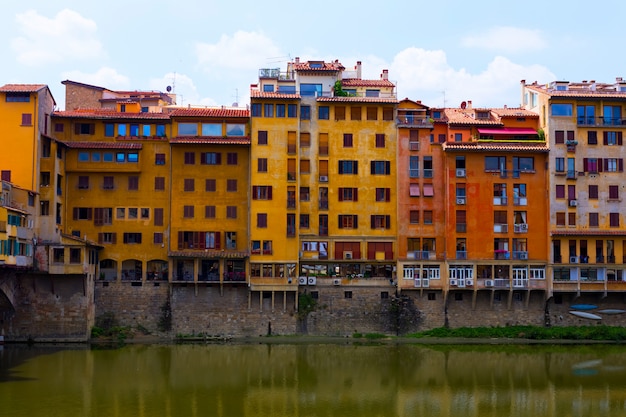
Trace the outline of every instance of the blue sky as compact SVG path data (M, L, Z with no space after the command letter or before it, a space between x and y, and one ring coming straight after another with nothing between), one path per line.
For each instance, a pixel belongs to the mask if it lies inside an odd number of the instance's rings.
M484 0L476 2L443 0L403 2L344 1L286 2L183 0L163 2L159 0L96 1L74 0L31 0L27 2L6 2L1 6L0 45L0 83L48 83L60 109L64 108L64 86L60 83L66 79L121 90L165 90L169 84L178 96L178 105L227 105L248 103L250 84L257 82L259 68L285 68L286 62L297 57L308 59L338 60L349 70L362 61L363 78L379 78L383 69L389 69L389 79L397 84L398 97L420 100L426 105L456 107L463 101L471 100L474 107L520 106L520 80L547 82L555 80L613 82L616 77L626 77L626 55L623 51L621 30L626 12L626 2L615 0L603 2L599 9L587 1L534 1L516 2Z

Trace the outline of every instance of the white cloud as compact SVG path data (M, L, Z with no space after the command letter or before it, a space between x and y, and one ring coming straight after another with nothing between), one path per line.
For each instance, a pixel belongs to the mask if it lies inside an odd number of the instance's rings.
M448 64L445 52L441 51L431 51L418 48L408 48L397 54L390 66L390 79L397 81L397 91L400 99L407 98L414 100L420 100L426 105L433 107L458 107L462 101L472 100L474 107L501 107L505 105L515 107L520 105L520 84L521 79L532 80L552 80L556 77L546 68L540 65L523 66L515 63L504 57L496 57L487 66L485 70L477 74L472 74L463 68L454 68Z
M274 44L273 41L262 33L238 31L231 36L223 35L218 42L213 44L205 43L197 43L195 48L198 65L203 71L213 75L218 74L222 76L227 76L229 72L235 71L249 74L249 70L257 70L264 67L268 67L272 60L283 55L279 47Z
M17 59L20 63L31 66L67 61L91 60L105 55L100 42L96 37L97 25L93 20L83 18L79 13L66 9L58 13L51 19L41 15L32 10L16 15L16 22L22 36L15 38L11 41L12 48L17 54Z
M131 88L131 82L128 77L118 73L116 70L108 67L104 67L93 73L86 73L79 71L68 71L61 74L64 79L101 87L113 90L126 90ZM137 89L136 87L132 87L133 89Z
M172 88L171 94L172 93L176 95L176 104L181 105L199 105L212 106L216 105L215 99L207 98L201 98L197 88L192 79L188 76L184 74L170 72L166 74L161 78L152 78L149 83L149 88L156 91L166 92L168 86Z
M547 47L547 42L543 39L541 30L510 27L494 27L483 33L466 36L461 40L461 44L466 47L500 51L509 53L535 51L543 49Z

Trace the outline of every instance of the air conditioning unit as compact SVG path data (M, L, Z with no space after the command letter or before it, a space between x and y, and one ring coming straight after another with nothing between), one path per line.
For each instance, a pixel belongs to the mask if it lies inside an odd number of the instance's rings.
M341 279L336 278L334 279L333 280L333 285L337 286L341 285Z
M328 182L328 176L320 176L319 178L319 182Z
M450 279L449 281L449 285L452 286L456 286L458 285L458 281L455 279Z
M427 278L422 278L422 287L424 288L428 288L429 286L429 279Z
M577 200L570 200L569 202L569 206L572 207L576 207L577 205Z
M458 177L462 178L466 176L466 170L464 169L456 169L456 177Z
M519 259L522 260L528 260L528 253L526 252L520 252L519 255Z
M353 255L352 251L344 251L343 253L343 257L345 260L349 260L353 259Z
M465 288L466 284L465 279L459 279L458 282L458 287L461 288Z
M466 285L471 287L472 285L473 287L473 279L471 278L467 278L465 281Z
M518 226L520 226L520 230L523 231L528 231L528 224L524 223L523 223Z
M316 277L308 277L308 285L316 285Z
M299 285L306 285L307 283L307 277L302 276L300 277L299 277L298 281Z
M461 197L456 199L456 204L458 205L462 205L466 204L466 199L463 197Z
M485 280L485 287L493 287L494 285L494 280Z
M569 262L572 263L578 263L578 257L576 256L570 256Z
M414 281L414 287L416 288L420 288L422 286L421 281L421 279L419 278L415 278Z

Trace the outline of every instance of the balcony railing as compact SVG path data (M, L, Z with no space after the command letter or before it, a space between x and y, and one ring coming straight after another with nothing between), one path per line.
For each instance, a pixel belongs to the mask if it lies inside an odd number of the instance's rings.
M401 127L410 127L414 126L417 127L432 128L433 126L431 119L421 115L399 114L397 120L397 125Z
M626 119L622 118L614 117L616 118L608 117L581 116L577 118L577 124L580 126L622 126L626 127Z
M237 282L245 282L246 280L246 276L245 272L225 272L223 276L224 276L224 281Z
M505 250L495 250L494 253L494 259L499 260L506 260L510 259L510 255L509 251Z
M295 209L296 207L296 200L294 199L287 199L287 208L291 209Z
M457 223L456 226L456 232L459 233L463 233L467 232L467 224L465 223Z
M328 208L328 200L319 200L319 209L323 210L327 210Z
M456 259L459 260L463 260L467 259L467 251L456 251Z

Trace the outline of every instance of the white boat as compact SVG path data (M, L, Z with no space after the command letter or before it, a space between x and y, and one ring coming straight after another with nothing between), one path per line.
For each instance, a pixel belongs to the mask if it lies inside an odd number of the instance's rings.
M569 311L570 314L583 318L594 320L601 320L602 318L601 316L593 313L591 313L584 311Z
M626 310L620 309L602 309L604 310L600 310L596 311L597 313L610 315L621 314L626 312Z

